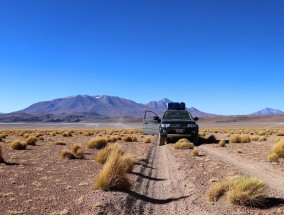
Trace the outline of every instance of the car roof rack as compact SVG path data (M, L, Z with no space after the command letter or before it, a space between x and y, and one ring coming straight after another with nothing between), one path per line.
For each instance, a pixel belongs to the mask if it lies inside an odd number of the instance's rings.
M170 102L172 103L168 103L168 110L185 110L185 103L183 102L178 103L180 102Z

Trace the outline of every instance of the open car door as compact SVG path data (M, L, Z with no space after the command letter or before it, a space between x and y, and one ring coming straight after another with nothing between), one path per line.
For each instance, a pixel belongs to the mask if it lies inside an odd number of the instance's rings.
M147 110L145 110L143 121L143 134L147 135L148 134L157 134L158 136L159 130L159 125L161 121L161 120L157 114L151 111Z

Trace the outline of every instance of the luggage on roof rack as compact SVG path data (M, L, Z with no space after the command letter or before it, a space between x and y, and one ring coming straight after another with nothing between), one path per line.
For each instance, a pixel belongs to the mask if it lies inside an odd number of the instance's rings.
M183 102L180 103L176 102L171 102L173 103L168 103L168 110L185 110L185 103Z

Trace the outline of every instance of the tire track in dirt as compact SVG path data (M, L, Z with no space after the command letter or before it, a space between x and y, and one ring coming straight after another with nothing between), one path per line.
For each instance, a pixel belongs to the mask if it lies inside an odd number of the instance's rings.
M203 214L208 214L199 209L198 206L191 204L192 199L192 195L183 182L184 177L183 173L179 171L179 167L167 147L168 146L156 146L152 145L149 149L147 157L142 164L139 172L133 172L139 177L135 182L135 186L132 191L128 191L128 196L126 200L126 208L124 212L126 214Z
M231 154L221 149L207 145L203 145L198 147L203 150L209 155L216 159L221 161L226 164L230 165L248 175L259 178L265 181L268 185L270 187L276 191L283 193L284 193L284 175L275 171L271 165L271 164L259 161L249 160L245 158L237 156L238 155Z

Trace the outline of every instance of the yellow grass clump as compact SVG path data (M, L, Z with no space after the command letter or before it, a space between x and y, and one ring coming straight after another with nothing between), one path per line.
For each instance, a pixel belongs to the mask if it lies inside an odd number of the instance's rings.
M228 202L235 204L249 206L256 206L263 205L266 199L266 195L267 187L264 181L259 179L246 176L237 176L235 178L216 183L216 184L209 188L206 194L208 201L217 201L222 196L226 194Z
M219 147L225 147L226 141L223 139L221 139L218 144Z
M102 137L94 137L96 138L92 138L88 141L87 146L88 149L100 149L104 148L107 144L107 139Z
M114 144L110 145L109 145L106 147L102 149L97 153L96 158L96 162L101 164L105 164L112 151L116 150L116 151L122 155L124 154L124 151L121 145L117 143Z
M1 143L0 146L0 163L5 163L5 161L3 157L3 147Z
M249 136L250 135L242 135L234 134L236 135L231 135L230 138L230 143L249 143L251 140Z
M63 149L60 154L61 154L61 157L64 158L72 159L76 159L76 156L72 153L68 151L65 149Z
M194 144L189 141L189 140L185 138L181 138L183 139L180 139L175 143L173 147L175 148L173 149L192 149L194 148Z
M30 136L25 139L25 143L28 145L36 145L37 139L37 138L33 136Z
M20 140L15 140L10 144L10 148L13 150L25 150L27 148L27 144L19 141Z
M114 150L111 154L104 166L95 180L95 181L94 185L96 189L99 189L107 191L110 190L128 190L131 186L131 182L129 178L126 173L126 169L127 165L118 150Z
M199 156L199 149L196 148L192 150L191 155L194 157Z
M63 137L71 137L72 135L71 131L64 131L62 134Z
M65 142L57 141L53 143L55 144L53 145L66 145L66 143Z
M149 137L145 137L144 139L144 143L151 143L152 141L151 137L147 136Z
M278 162L279 158L284 158L284 139L282 139L277 142L276 143L272 148L270 151L268 158L270 161L274 161Z

